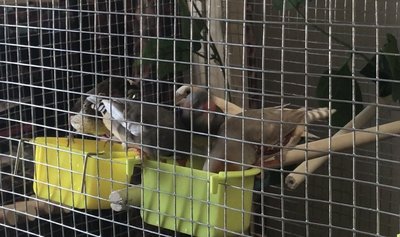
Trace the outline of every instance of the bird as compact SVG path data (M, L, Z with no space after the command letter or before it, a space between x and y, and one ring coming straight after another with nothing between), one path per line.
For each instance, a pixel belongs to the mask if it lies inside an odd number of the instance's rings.
M198 155L207 155L210 150L214 137L211 135L216 135L219 129L220 125L224 123L225 119L224 111L215 103L215 96L209 94L207 90L198 86L184 85L177 90L175 95L176 105L180 112L180 116L187 130L193 131L192 136L192 153Z
M224 111L227 114L237 114L243 112L243 109L235 104L229 102L224 99L217 96L211 93L209 97L214 104L220 109ZM185 84L178 88L175 95L177 103L183 99L184 99L194 91L194 92L199 91L208 91L204 88L197 86ZM208 95L207 98L208 100Z
M89 134L97 136L110 136L109 131L104 125L101 118L99 113L92 108L92 103L87 100L88 95L82 95L74 104L71 110L73 112L69 116L69 122L74 129L78 132L85 134ZM140 91L137 85L127 82L125 87L125 78L110 78L103 81L97 84L97 86L86 92L86 94L93 95L98 94L96 95L107 97L117 97L122 98L130 94L136 94ZM73 134L70 132L70 138L73 138Z
M181 114L182 120L188 128L192 122L193 131L204 133L216 134L219 130L219 126L225 121L225 117L221 108L217 106L214 100L213 101L213 96L209 94L207 90L203 88L195 86L181 86L176 92L176 104L181 110Z
M89 96L88 99L92 104L92 108L102 113L104 126L110 131L113 136L120 140L125 148L133 148L142 150L146 157L153 159L157 158L157 155L164 157L174 157L179 164L183 165L186 161L190 148L191 141L189 131L185 130L183 124L180 119L173 110L169 110L156 104L146 103L136 99L134 94L129 100L102 98L96 98L96 96Z
M218 132L218 136L214 141L209 157L203 166L203 170L212 172L229 171L236 171L246 169L250 166L255 164L261 157L265 158L274 156L279 154L281 147L287 148L295 146L300 140L306 129L305 122L309 123L329 117L336 110L325 108L319 108L306 111L306 108L292 109L279 106L280 107L271 107L259 109L249 109L235 116L230 116L225 123L221 125ZM285 148L283 151L283 160L287 151Z

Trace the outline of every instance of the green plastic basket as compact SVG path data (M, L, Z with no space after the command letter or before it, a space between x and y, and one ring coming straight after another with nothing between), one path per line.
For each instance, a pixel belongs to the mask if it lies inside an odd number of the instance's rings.
M252 191L254 183L254 177L261 172L259 169L251 169L244 171L220 172L219 174L209 173L205 171L163 163L159 163L152 161L145 161L143 165L143 189L141 202L142 210L141 215L146 223L195 236L219 236L231 232L242 233L249 229L250 221L250 216L252 204Z

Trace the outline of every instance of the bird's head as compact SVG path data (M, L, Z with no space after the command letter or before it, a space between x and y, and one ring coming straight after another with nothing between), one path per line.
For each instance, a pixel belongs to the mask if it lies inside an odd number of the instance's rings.
M193 130L206 133L210 130L211 133L216 133L222 120L218 117L222 116L215 113L222 113L222 111L215 103L212 96L206 89L198 87L192 86L182 86L177 90L176 95L176 103L182 110L181 114L183 122L189 125L192 120L193 124Z

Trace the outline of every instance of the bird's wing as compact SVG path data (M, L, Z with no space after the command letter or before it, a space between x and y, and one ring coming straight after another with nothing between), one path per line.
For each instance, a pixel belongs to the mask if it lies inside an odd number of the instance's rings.
M118 124L122 126L135 136L139 136L141 131L141 126L135 123L131 123L128 121L126 121L124 110L124 106L121 102L121 101L105 99L98 99L94 96L90 96L86 99L92 103L96 110L100 111L103 115L103 117L107 117L108 119L113 121L118 122ZM113 122L113 123L115 127L115 123ZM129 106L129 104L126 105Z
M141 132L141 126L137 123L133 121L127 121L125 117L125 114L123 109L124 105L116 101L106 100L102 100L102 104L103 104L106 111L110 114L112 119L117 121L125 128L131 133L135 136L139 136ZM129 106L129 104L126 105Z
M96 97L95 95L91 95L91 96L86 97L86 100L95 105L96 109L97 108L101 101L101 99Z

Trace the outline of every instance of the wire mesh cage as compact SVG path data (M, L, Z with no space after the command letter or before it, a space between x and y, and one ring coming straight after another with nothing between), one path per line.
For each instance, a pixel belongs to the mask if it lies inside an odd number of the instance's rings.
M400 96L399 1L299 0L154 0L46 1L0 0L0 201L0 236L395 236L400 233L400 180L396 174L399 170Z

